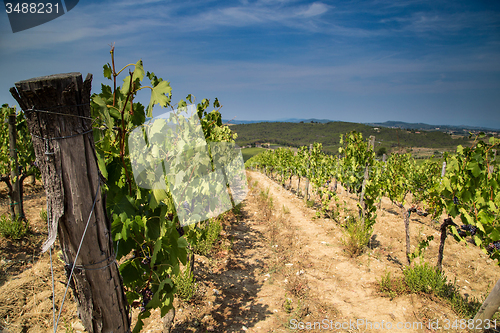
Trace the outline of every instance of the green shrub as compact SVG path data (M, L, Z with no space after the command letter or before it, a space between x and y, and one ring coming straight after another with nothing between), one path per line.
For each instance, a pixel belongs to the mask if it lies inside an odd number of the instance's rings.
M193 274L188 266L186 266L185 269L180 271L178 275L173 278L177 290L175 295L180 299L184 301L189 301L194 297L196 290L196 283Z
M24 221L16 217L14 220L10 217L5 215L0 217L0 235L6 238L10 238L14 240L18 240L26 236L30 232L30 228L28 220Z
M400 278L393 278L390 276L390 272L387 272L382 278L379 282L379 291L385 295L389 297L393 298L406 292L407 291L406 286L404 279Z
M350 216L347 220L344 231L344 237L342 238L342 242L348 254L352 257L358 256L363 253L367 246L370 240L372 233L372 229L368 227L360 220Z
M193 252L205 256L209 254L212 250L219 237L220 233L222 230L222 225L219 219L210 219L208 224L205 229L202 230L202 234L198 236L198 240L193 246Z
M406 267L403 271L404 278L403 279L405 287L408 292L432 294L448 302L455 313L464 318L472 318L478 311L482 303L474 298L469 299L461 295L455 283L449 282L443 272L431 266L427 263L418 262L412 267ZM382 292L388 296L393 297L400 293L395 291L394 284L388 275L379 282L379 287Z
M406 267L403 271L405 282L411 292L415 293L420 292L442 296L446 294L449 287L448 286L447 279L442 272L434 267L431 267L427 262L421 263L415 263L414 267Z

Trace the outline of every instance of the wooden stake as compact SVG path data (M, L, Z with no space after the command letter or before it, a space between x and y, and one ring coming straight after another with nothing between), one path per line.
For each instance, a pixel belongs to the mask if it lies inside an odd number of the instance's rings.
M58 235L62 251L62 258L66 264L66 271L68 278L72 267L76 265L69 283L75 296L80 317L86 330L93 333L110 332L130 332L130 321L128 307L113 249L109 221L106 212L105 200L101 197L100 184L101 180L95 151L90 113L90 96L92 75L88 74L84 83L80 73L68 73L35 78L17 82L10 92L24 111L33 142L37 164L40 170L48 201L49 236L42 249L48 250ZM78 258L75 259L81 240L82 243ZM96 206L92 209L94 200Z

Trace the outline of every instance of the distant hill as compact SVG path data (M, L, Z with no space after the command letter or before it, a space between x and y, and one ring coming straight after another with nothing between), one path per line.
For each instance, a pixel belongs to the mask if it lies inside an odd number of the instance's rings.
M478 131L489 132L491 131L496 132L500 131L499 129L495 129L483 127L471 126L462 125L458 126L448 125L431 125L423 123L409 123L398 121L387 121L382 123L366 123L367 125L384 127L399 128L405 129L426 130L430 131L437 130L447 132L457 132Z
M244 146L257 143L272 143L296 147L308 145L314 142L321 142L326 153L336 153L340 144L340 135L354 130L363 134L363 137L367 138L371 135L375 135L376 149L377 150L384 146L389 152L399 147L421 147L432 148L455 147L460 144L465 145L469 143L468 138L464 137L454 138L449 134L439 131L405 130L380 126L375 127L364 124L345 122L333 122L321 123L317 122L313 123L304 121L304 123L288 122L267 122L244 124L239 124L231 126L231 130L237 133L236 143L240 146Z
M486 132L500 132L500 129L496 129L484 127L462 125L458 126L448 125L433 125L422 123L410 123L398 121L387 121L382 123L365 123L366 125L376 127L383 127L407 129L431 131L452 132L456 134L468 134L469 131L477 132L481 131ZM319 119L311 118L307 119L289 118L284 119L272 120L223 120L224 123L235 124L247 124L267 122L271 123L275 122L292 123L301 123L299 122L308 123L318 123L341 122L325 119Z
M308 119L286 118L288 119L268 120L234 120L236 119L230 120L221 120L226 124L250 124L254 123L271 122L297 123L303 122L306 123L312 123L310 122L319 123L325 123L332 122L332 120L324 119L316 119L312 118Z

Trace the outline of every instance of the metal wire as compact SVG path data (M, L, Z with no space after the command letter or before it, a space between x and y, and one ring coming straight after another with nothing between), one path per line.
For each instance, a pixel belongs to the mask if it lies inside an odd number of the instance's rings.
M52 245L49 249L50 263L51 274L52 286L52 294L53 314L53 321L54 333L56 333L57 325L56 327L55 307L55 288L54 275L52 257ZM49 205L48 200L46 204L47 210L46 209L47 215L47 219L48 227L50 230L50 222Z
M73 135L65 136L61 137L57 137L47 138L43 137L33 134L31 135L33 136L40 139L47 140L54 140L65 139L87 134L93 131L93 128L91 129L81 133L77 133Z
M100 188L100 181L98 181L98 184L96 193L94 197L92 208L86 225L74 260L76 262L77 259L81 249L83 242L83 240L87 231L95 206L99 192ZM56 331L63 307L64 303L70 284L71 280L75 268L74 264L71 270L71 272L68 278L68 281L60 308L57 320L55 324L54 331L54 333L56 333Z
M52 114L66 116L75 117L84 119L93 120L91 117L76 115L63 113L45 110L35 109L33 105L30 109L24 110L22 111L25 113L30 112L34 112ZM88 105L90 104L78 104L76 105L66 106L61 106L49 108L50 109L62 108L79 106Z

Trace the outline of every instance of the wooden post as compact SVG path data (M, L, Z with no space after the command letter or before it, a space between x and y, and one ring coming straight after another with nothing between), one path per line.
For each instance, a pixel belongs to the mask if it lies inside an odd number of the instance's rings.
M369 168L372 166L368 163L366 163L365 167L364 176L362 184L362 188L360 196L360 201L359 199L361 210L360 208L359 214L361 219L364 224L365 222L365 217L366 213L365 209L366 209L364 201L365 190L366 188L366 184L369 178ZM370 149L374 152L374 148L375 136L370 136L369 139L369 144L368 149Z
M35 78L18 82L9 90L25 113L32 139L36 157L36 162L40 170L47 197L49 224L49 236L42 248L43 252L50 248L58 235L68 278L74 264L75 266L70 282L77 304L80 317L87 332L130 332L130 321L127 302L115 257L110 229L110 222L106 214L105 200L101 197L100 184L101 180L95 152L90 114L90 96L92 75L88 74L84 83L80 73L68 73ZM78 250L80 254L75 261Z
M308 179L311 177L307 177L306 180L305 191L304 198L306 205L309 198L309 184L310 180ZM312 148L313 144L310 144L309 149L309 153L311 156ZM308 164L308 168L310 168L310 164Z
M17 146L16 142L17 140L16 117L15 113L8 116L9 143L10 157L12 161L11 168L11 172L12 192L11 199L10 208L12 219L19 218L24 218L23 213L21 202L21 191L20 184L18 163L17 154Z
M488 296L475 316L473 320L474 323L478 323L477 329L483 329L488 320L489 321L498 310L500 306L500 280L498 280L496 284ZM493 326L490 322L490 327Z
M373 151L374 151L375 136L371 135L369 138L369 148L370 146Z
M407 209L405 209L403 204L401 204L401 209L404 216L405 231L406 251L406 256L408 264L409 265L411 264L411 260L410 256L411 252L410 243L410 211Z
M362 184L362 188L359 201L360 205L359 215L364 225L365 221L365 218L366 214L365 209L366 209L364 201L364 198L366 186L366 182L368 181L369 177L369 164L367 163L365 167L364 176Z

